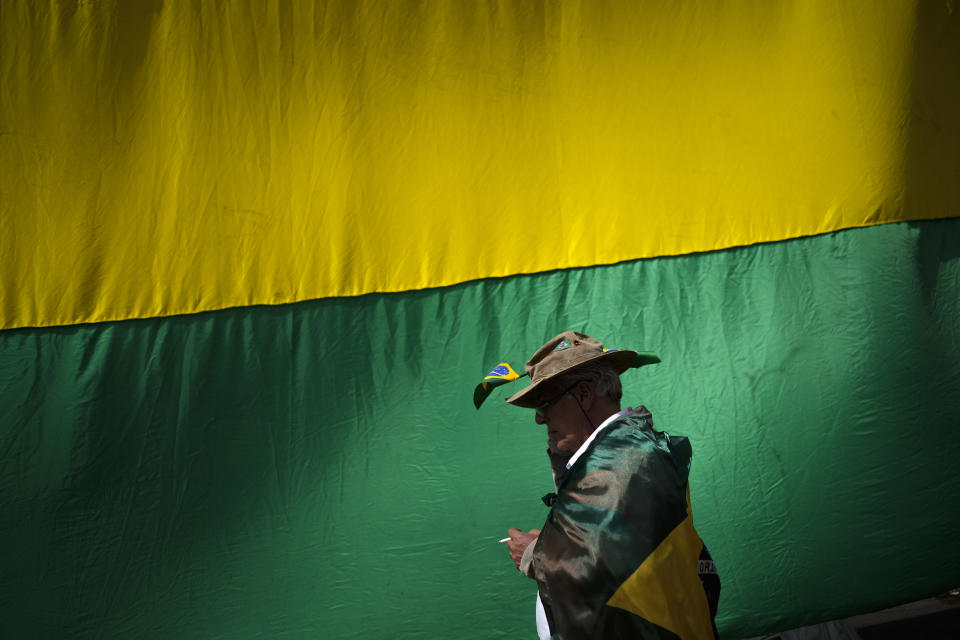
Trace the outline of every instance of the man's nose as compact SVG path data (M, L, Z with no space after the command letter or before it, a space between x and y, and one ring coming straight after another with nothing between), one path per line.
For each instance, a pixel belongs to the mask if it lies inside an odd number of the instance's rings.
M544 418L543 414L539 411L535 411L535 420L538 425L546 424L545 416Z

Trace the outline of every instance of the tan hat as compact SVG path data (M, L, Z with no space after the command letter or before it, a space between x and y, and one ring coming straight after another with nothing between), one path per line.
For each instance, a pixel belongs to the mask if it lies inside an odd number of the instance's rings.
M610 363L619 375L627 369L660 362L658 357L651 353L640 353L630 350L604 349L602 343L588 335L573 331L566 331L555 337L539 348L526 364L526 372L531 380L530 385L507 398L506 402L522 407L535 408L539 401L539 396L535 391L540 384L562 374L589 363L604 362Z

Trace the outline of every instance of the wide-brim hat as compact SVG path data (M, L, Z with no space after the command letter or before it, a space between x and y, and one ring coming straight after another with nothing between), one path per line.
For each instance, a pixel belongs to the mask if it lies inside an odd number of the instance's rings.
M615 370L618 375L631 368L661 362L655 354L628 350L605 349L601 342L585 334L573 331L566 331L556 336L538 349L526 364L526 372L531 381L530 385L507 398L506 402L520 407L535 408L540 402L538 390L541 384L584 365L595 363L609 363Z

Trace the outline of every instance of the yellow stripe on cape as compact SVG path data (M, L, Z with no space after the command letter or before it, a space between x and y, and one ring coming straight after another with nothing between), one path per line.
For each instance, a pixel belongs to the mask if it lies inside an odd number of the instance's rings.
M711 623L708 602L696 570L698 560L703 544L693 526L692 517L688 515L656 548L608 600L608 605L629 611L677 635L682 640L712 640L714 636Z

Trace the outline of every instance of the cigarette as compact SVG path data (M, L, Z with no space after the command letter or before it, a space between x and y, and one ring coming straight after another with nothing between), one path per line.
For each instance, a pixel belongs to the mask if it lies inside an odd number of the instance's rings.
M509 536L498 541L500 544L510 541L511 539Z

